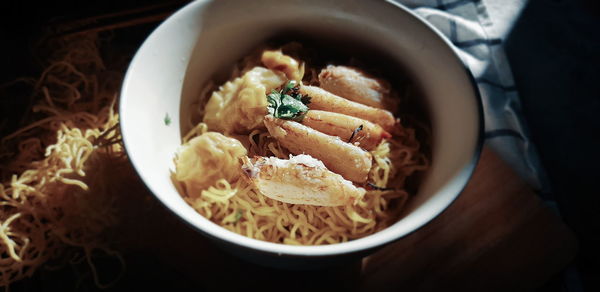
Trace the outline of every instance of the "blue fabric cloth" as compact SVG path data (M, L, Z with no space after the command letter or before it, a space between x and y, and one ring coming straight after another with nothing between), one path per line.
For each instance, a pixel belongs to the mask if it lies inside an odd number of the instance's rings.
M447 37L455 46L457 52L470 69L477 83L483 100L485 124L485 143L493 149L530 185L552 206L553 202L550 197L545 195L550 192L545 174L540 164L537 152L531 141L521 110L521 103L503 47L503 38L514 21L524 1L511 1L510 5L504 1L462 0L395 0L408 7L431 24ZM490 17L489 3L502 2L504 6L495 7L494 18Z
M527 0L387 0L400 3L408 7L435 27L454 44L456 50L474 76L480 91L484 108L485 128L485 143L496 151L531 187L535 189L543 200L558 213L547 176L541 165L538 153L532 142L521 108L521 102L513 78L512 72L504 50L504 41L523 8L527 4ZM562 291L582 291L579 275L574 266L569 266L562 275Z

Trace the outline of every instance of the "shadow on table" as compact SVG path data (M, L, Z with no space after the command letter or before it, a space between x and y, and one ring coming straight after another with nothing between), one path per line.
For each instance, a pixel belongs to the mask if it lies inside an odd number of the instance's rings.
M600 260L598 251L600 227L600 204L598 185L600 178L600 120L598 116L600 112L600 8L598 1L555 1L530 1L519 18L506 41L506 50L513 72L515 81L522 103L523 111L529 126L532 138L539 151L542 163L550 179L554 197L558 204L562 216L579 238L580 250L576 261L578 270L585 288L590 291L600 291Z

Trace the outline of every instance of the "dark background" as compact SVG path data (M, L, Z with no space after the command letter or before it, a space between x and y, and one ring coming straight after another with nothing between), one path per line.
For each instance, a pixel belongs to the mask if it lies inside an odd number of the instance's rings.
M575 263L587 291L600 291L599 249L600 219L600 204L598 184L600 180L600 18L599 1L582 1L572 0L538 1L532 0L526 7L506 40L506 51L522 103L523 113L530 128L531 136L540 154L542 163L550 179L554 197L564 219L577 235L581 247Z
M557 202L562 216L578 237L580 248L574 265L579 279L564 281L564 275L558 275L539 291L571 291L568 287L575 287L571 283L581 283L586 291L600 291L599 251L600 213L600 99L600 1L590 0L530 0L505 41L505 47L522 103L523 113L528 124L532 138L540 154L542 163L551 181L552 195ZM64 22L137 7L139 3L129 1L61 1L54 3L35 4L23 1L11 1L0 3L0 84L21 76L38 76L40 68L31 55L31 45L49 24ZM0 137L15 127L24 110L23 100L11 99L3 94L0 98L0 114L5 124L0 124ZM157 23L149 23L119 32L117 42L132 54ZM21 284L14 288L29 287L28 290L53 290L39 286L43 281L39 276L35 284ZM143 255L140 265L152 265L157 264ZM182 6L186 1L169 1L175 3L173 7ZM68 279L69 272L52 276ZM149 276L157 279L160 288L160 272ZM143 6L166 1L144 1ZM139 274L137 280L144 280Z

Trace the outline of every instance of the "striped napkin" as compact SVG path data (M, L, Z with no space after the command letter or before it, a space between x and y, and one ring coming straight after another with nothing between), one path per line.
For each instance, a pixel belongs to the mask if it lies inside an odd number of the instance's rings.
M503 48L503 40L525 2L524 0L507 1L481 0L393 0L410 8L435 27L455 45L456 50L474 76L480 91L484 108L485 128L485 143L493 149L551 206L556 206L551 198L546 176L541 166L536 149L531 141L521 110L519 96L513 81L511 70Z
M485 128L485 143L496 151L538 194L555 211L559 213L556 203L551 194L548 179L541 165L536 149L532 142L522 113L520 100L504 50L503 42L527 1L526 0L386 0L404 4L435 27L453 43L456 50L474 76L480 91L484 108ZM583 291L578 272L573 264L565 269L561 275L562 283L561 291Z

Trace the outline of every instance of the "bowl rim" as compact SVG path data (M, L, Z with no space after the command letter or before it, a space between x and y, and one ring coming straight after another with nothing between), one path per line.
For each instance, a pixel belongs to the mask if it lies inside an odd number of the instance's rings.
M478 122L473 153L471 159L451 181L460 185L459 190L446 202L430 213L410 231L376 241L364 241L376 233L357 239L340 243L324 245L292 245L269 242L248 237L228 230L217 225L223 232L218 235L208 231L200 224L191 222L182 216L164 200L157 196L151 185L143 179L141 168L129 149L130 142L127 137L124 124L120 121L119 126L121 133L125 152L129 160L146 189L168 210L177 218L197 231L213 240L223 241L227 244L252 250L256 252L298 257L318 257L358 253L378 248L396 241L417 231L429 223L455 202L459 195L463 192L472 176L479 161L483 147L485 126L483 104L480 91L472 73L464 61L457 52L450 40L422 17L400 3L389 0L380 1L391 6L390 9L400 9L424 25L436 35L462 66L470 85L475 99L476 114ZM131 68L138 60L140 51L144 49L149 39L159 31L171 25L182 14L212 0L199 0L188 3L166 19L150 33L146 39L138 49L129 64L123 80L119 98L119 115L123 118L124 108L123 97L127 95L129 81L132 77Z

